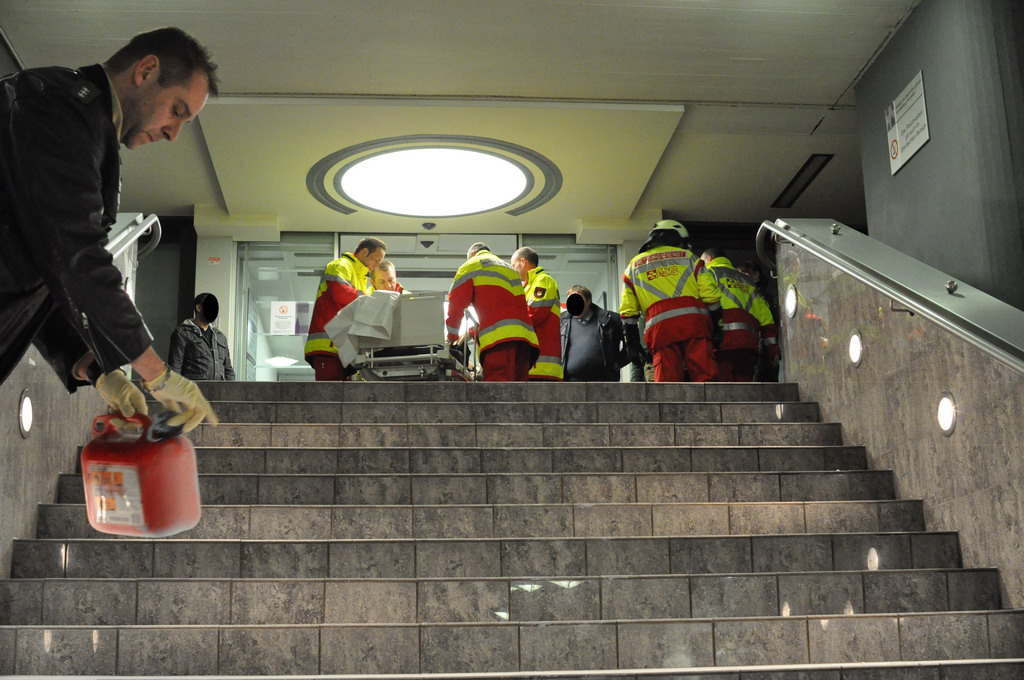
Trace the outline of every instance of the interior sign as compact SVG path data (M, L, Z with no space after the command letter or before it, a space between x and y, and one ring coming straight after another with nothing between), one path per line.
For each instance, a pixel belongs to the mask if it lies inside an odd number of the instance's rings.
M271 335L296 335L296 305L294 301L276 301L271 303Z
M918 72L911 82L887 108L885 114L889 145L890 172L893 176L929 139L929 134L925 102L922 73Z

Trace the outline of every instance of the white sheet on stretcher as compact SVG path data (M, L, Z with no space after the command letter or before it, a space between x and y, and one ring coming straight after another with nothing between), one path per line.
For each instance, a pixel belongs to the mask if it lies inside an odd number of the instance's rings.
M398 305L399 296L397 292L376 290L370 296L362 295L338 312L334 318L325 324L325 329L338 349L340 360L343 366L348 366L353 362L358 352L359 336L386 340L391 338L395 311Z

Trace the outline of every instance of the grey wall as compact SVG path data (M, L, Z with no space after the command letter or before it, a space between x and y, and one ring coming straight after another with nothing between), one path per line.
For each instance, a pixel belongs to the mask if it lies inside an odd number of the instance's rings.
M845 444L865 445L871 469L893 469L899 499L923 499L927 530L958 532L965 567L999 567L1004 591L1004 606L1024 607L1024 561L1020 560L1024 537L1024 458L1021 454L1021 441L1024 436L1024 377L921 317L889 310L889 299L792 245L784 244L778 248L780 291L792 283L798 288L800 307L792 320L783 315L781 340L787 380L799 383L801 400L819 401L823 421L841 423ZM957 425L951 436L944 436L935 418L940 395L945 389L954 395L958 412ZM855 367L848 358L848 340L855 329L863 336L864 352L861 364Z
M1020 284L1020 268L1024 253L1024 133L1021 128L1021 81L1020 46L1023 9L1014 0L923 0L856 87L869 234L881 241L1017 307L1024 308L1024 288ZM923 74L930 140L895 176L890 176L884 110L920 70Z
M92 417L106 412L105 404L93 388L83 388L71 396L33 347L0 388L0 463L3 471L0 475L0 575L9 576L13 538L34 538L38 503L54 503L58 473L75 471L78 447L89 441ZM35 424L28 439L20 437L17 419L19 397L26 387L29 391L34 405Z

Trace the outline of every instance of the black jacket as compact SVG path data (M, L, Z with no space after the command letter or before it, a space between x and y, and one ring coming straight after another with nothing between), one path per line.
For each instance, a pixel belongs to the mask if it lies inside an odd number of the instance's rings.
M6 379L31 342L36 346L71 392L81 383L70 376L71 366L90 349L105 373L138 358L153 341L136 308L122 288L122 277L105 248L107 233L118 212L120 181L119 143L112 120L110 85L101 67L96 65L76 71L58 67L25 70L0 79L0 352L0 381Z
M620 368L628 364L628 358L625 347L623 329L620 314L609 311L591 303L591 308L597 319L600 331L602 355L605 371L604 380L616 381L620 379ZM572 327L571 322L572 317L568 312L562 311L560 320L562 365L565 366Z
M192 380L234 380L235 376L230 360L226 337L222 332L212 326L212 345L204 338L202 329L190 319L185 319L172 333L168 357L168 363L171 368Z

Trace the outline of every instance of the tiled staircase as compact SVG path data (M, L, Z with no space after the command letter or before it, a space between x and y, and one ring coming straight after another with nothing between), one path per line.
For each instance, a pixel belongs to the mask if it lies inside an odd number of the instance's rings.
M130 540L98 535L87 525L79 476L61 476L58 504L40 506L38 539L16 541L11 578L0 583L0 673L68 675L272 675L493 673L534 677L560 675L612 678L669 675L675 678L745 680L1005 680L1024 677L1024 611L1001 609L999 575L992 569L962 569L956 534L926 531L920 502L896 499L890 473L866 470L863 448L843 445L840 425L819 422L816 404L799 402L796 385L391 383L218 383L205 386L224 424L195 430L205 508L200 526L173 539Z

